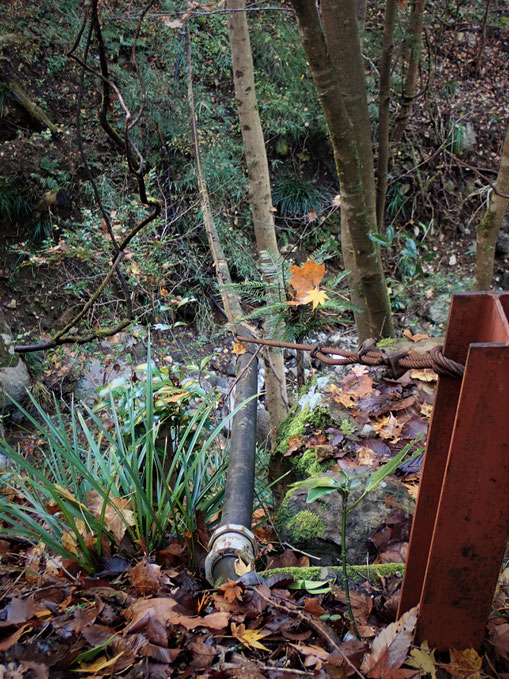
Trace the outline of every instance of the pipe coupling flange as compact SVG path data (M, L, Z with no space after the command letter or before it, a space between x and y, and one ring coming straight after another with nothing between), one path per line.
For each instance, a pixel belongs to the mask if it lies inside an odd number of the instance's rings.
M257 547L255 535L247 527L237 524L226 524L219 527L213 532L208 545L209 552L206 558L205 565L205 574L208 582L214 585L215 581L214 574L215 567L220 560L225 557L235 557L254 568L255 557L257 552Z

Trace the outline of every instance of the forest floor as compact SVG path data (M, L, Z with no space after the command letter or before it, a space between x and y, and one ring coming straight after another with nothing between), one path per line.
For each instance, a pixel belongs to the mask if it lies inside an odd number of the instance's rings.
M297 549L281 543L273 526L273 508L263 503L254 513L253 528L259 547L256 576L251 570L218 587L212 587L202 577L209 532L204 523L185 541L174 540L167 547L145 556L132 545L133 556L104 556L95 575L85 574L73 560L52 557L47 551L14 537L0 540L0 599L5 603L1 613L0 668L5 679L72 677L77 671L87 676L153 677L298 679L304 677L339 679L349 677L416 679L420 677L506 679L509 673L509 566L501 574L481 649L438 653L425 642L413 643L417 616L414 608L398 622L394 622L402 584L402 570L352 584L350 593L358 640L353 633L343 582L328 568L322 568L317 582L282 574L262 576L265 569L304 567L318 563ZM336 463L333 469L346 471L361 466L375 470L406 443L428 429L437 376L428 370L411 370L395 381L382 374L382 370L358 366L346 369L341 388L334 397L347 404L356 423L372 426L373 434L369 439L311 427L287 442L287 455L300 456L317 445L328 443ZM376 563L403 563L407 553L411 515L396 501L391 513L370 540ZM416 497L420 472L414 465L401 476L411 497ZM38 442L25 437L23 445L28 454L34 455ZM195 564L188 564L192 552Z

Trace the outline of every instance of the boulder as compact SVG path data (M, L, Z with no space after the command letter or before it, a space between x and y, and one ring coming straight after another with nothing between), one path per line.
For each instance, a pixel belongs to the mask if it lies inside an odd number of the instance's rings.
M337 565L341 558L341 522L342 500L340 495L336 492L307 504L308 488L296 487L289 489L276 515L276 524L281 540L305 552L321 558L317 565L324 566ZM347 564L362 564L374 554L374 548L370 549L369 540L384 524L395 506L400 507L409 513L413 508L413 503L403 483L396 478L388 477L365 496L348 514L346 527L347 549ZM361 478L362 483L350 493L349 504L353 504L360 496L371 471L362 466L349 470L349 476ZM344 477L334 472L326 472L326 476L332 476L342 483Z
M30 377L25 363L18 355L14 353L12 333L5 319L2 311L0 309L0 412L11 409L12 403L9 396L19 402L23 402L26 398L27 394L27 390L30 384Z
M450 294L445 293L439 295L430 303L427 315L432 322L437 326L441 327L446 325L448 320L449 310L452 298Z

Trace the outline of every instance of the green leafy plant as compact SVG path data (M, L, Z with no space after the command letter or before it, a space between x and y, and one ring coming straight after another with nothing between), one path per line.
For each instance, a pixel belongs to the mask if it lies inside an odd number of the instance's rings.
M213 415L219 406L220 396L210 393L199 400L185 399L170 400L176 395L159 384L161 377L151 360L149 349L147 375L142 391L125 386L123 402L116 406L113 389L109 394L109 403L103 402L99 414L84 406L72 405L67 420L55 400L55 415L51 416L32 398L35 415L18 406L33 426L41 442L39 446L40 465L28 459L6 442L0 440L0 452L14 464L1 475L0 518L5 527L4 532L23 537L34 544L41 543L63 558L77 562L86 572L94 572L104 554L135 546L147 552L166 545L171 534L187 542L191 560L193 556L193 540L198 514L210 523L215 520L222 498L227 446L220 434L236 411L215 424ZM163 407L171 410L171 415L164 418Z
M376 233L370 235L370 239L386 248L390 254L398 255L397 268L403 280L408 280L423 274L422 263L433 259L436 254L429 252L424 240L430 230L430 226L420 223L413 226L413 232L403 231L398 231L391 225L388 226L385 234Z
M421 435L405 446L388 462L376 470L369 476L359 497L354 501L349 503L349 498L352 491L362 483L360 478L351 478L344 470L340 469L341 481L331 476L315 476L293 484L292 487L304 487L309 489L306 502L309 503L335 492L339 493L342 502L341 521L341 559L347 609L355 636L360 639L351 604L346 557L346 532L347 516L366 496L370 492L376 488L385 478L396 470L421 437ZM409 461L415 458L423 452L424 448L420 447L409 456Z
M16 222L27 218L31 213L33 206L26 190L22 187L20 187L19 182L15 179L0 178L0 221Z
M272 183L272 197L274 205L278 208L279 214L283 217L287 217L304 216L312 210L318 211L327 200L328 196L321 186L315 181L307 181L302 178L295 175L284 175L275 179Z

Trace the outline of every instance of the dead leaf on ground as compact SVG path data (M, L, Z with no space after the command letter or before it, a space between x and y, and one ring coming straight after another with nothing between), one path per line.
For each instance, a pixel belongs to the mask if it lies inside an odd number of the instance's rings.
M419 648L417 647L411 650L409 658L405 662L406 665L419 669L425 674L430 676L431 679L435 679L436 675L436 668L435 651L429 648L428 642L424 641Z
M143 596L159 593L161 586L161 566L148 562L145 558L129 570L129 581L136 589L139 594Z
M245 346L245 345L240 342L235 342L233 345L232 349L233 353L237 356L244 354L247 350Z
M426 382L432 382L438 380L438 376L433 370L429 369L415 369L410 371L410 377L415 380L420 380Z
M450 663L441 665L441 667L448 671L455 679L481 679L482 659L474 648L460 650L450 649Z
M410 330L407 329L403 331L403 335L409 339L413 342L417 343L418 342L425 339L429 339L429 336L426 334L418 333L414 335Z
M236 582L230 579L227 583L225 583L218 588L223 594L224 598L231 603L236 600L242 601L243 587Z
M393 414L381 417L374 425L376 433L384 440L390 440L395 443L399 440L403 426L403 423L399 422Z
M385 679L393 672L401 667L407 656L413 637L417 620L417 606L408 611L396 622L383 629L373 642L370 652L364 658L360 670L372 679Z
M136 632L146 627L150 618L154 618L164 625L170 623L173 625L180 625L189 630L202 626L212 630L223 630L227 625L229 621L229 614L225 612L218 612L209 614L203 617L195 616L190 616L180 611L180 607L177 601L170 597L159 597L150 599L142 599L135 602L130 608L127 613L132 618L130 623L126 627L125 632Z
M244 624L231 623L231 628L233 637L239 640L241 643L249 648L255 648L261 650L269 651L269 649L262 644L260 640L270 635L270 632L264 632L260 629L246 629Z

